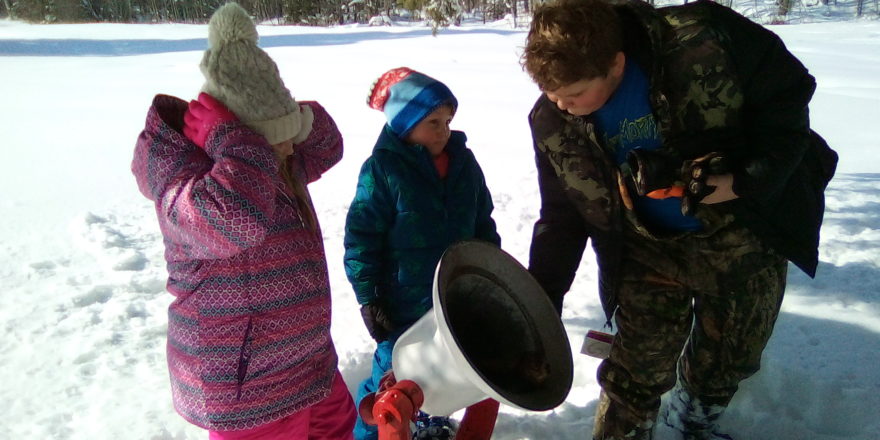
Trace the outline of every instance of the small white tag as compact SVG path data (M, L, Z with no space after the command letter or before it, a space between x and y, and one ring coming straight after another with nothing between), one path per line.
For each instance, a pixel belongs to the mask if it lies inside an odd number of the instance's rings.
M613 335L607 333L591 330L586 335L580 353L593 357L601 359L606 359L610 354L613 339Z

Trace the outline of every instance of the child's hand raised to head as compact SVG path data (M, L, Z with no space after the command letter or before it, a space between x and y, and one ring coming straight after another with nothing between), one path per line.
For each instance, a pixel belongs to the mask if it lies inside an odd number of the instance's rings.
M184 115L184 125L183 132L189 139L201 148L205 148L205 143L210 132L216 127L221 124L238 120L235 114L228 110L225 105L207 93L199 93L198 100L190 101L188 108Z

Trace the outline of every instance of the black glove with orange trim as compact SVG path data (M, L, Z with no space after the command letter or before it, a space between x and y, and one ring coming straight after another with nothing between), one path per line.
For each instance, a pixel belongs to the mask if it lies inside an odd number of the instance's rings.
M627 155L627 163L630 169L632 181L637 193L641 196L658 199L681 197L681 211L683 215L693 215L698 203L715 190L714 186L707 185L706 180L709 175L717 175L729 173L731 168L728 158L721 153L711 153L694 160L683 160L676 155L660 150L633 149Z
M690 161L685 161L682 167L682 173L691 180L687 181L686 191L682 197L681 210L683 215L692 215L696 209L696 205L706 197L714 192L716 187L707 184L707 178L711 175L719 175L729 173L731 168L728 158L719 152L708 154L698 159Z

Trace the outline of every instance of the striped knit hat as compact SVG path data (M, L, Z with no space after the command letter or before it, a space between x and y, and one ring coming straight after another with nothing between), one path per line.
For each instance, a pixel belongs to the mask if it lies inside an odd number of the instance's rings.
M388 71L381 75L372 85L367 101L369 107L385 112L389 127L400 137L404 137L421 121L440 106L447 104L453 106L453 113L457 108L458 102L448 87L444 84L428 76L405 67L399 67Z

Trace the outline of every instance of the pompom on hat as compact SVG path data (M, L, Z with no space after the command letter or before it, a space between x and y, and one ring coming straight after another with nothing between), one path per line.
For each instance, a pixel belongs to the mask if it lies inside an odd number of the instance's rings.
M420 122L432 112L442 105L451 105L454 113L459 103L448 87L440 81L406 67L399 67L388 71L381 75L372 85L367 101L368 106L384 112L389 126L399 137L404 137Z
M294 99L281 78L276 64L267 53L257 46L258 36L255 24L245 10L236 3L232 2L221 6L212 16L209 23L209 47L205 52L199 66L206 80L201 90L220 101L243 122L255 131L263 135L271 145L291 139L296 143L303 142L311 131L313 115L309 106L301 106Z

